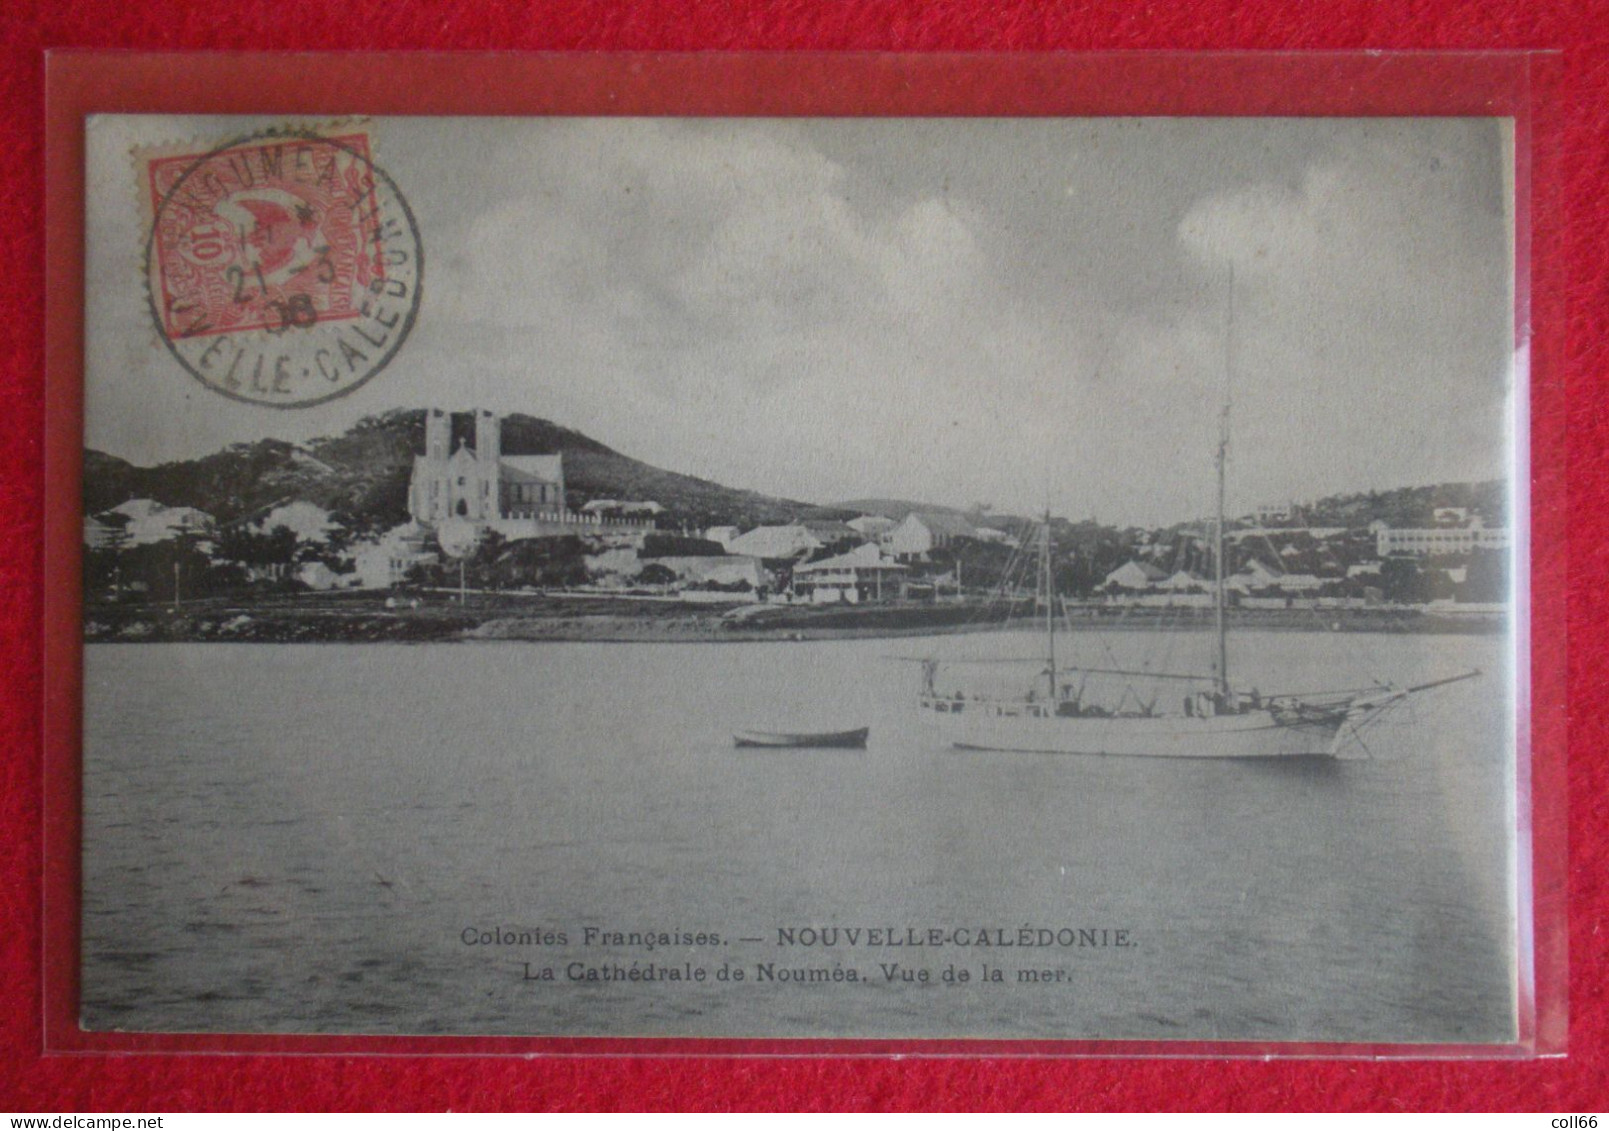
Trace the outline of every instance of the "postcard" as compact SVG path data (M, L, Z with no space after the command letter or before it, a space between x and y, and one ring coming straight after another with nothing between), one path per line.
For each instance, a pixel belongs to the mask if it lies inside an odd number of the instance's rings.
M84 121L83 664L78 1020L86 1034L1067 1041L1506 1047L1520 1039L1527 934L1517 777L1515 581L1526 519L1514 467L1515 133L1498 117L1095 117L247 116L99 113Z

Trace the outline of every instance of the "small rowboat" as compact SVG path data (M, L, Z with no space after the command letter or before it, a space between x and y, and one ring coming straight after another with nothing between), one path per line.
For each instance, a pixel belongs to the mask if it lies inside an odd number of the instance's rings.
M834 748L865 749L869 734L869 728L860 728L854 730L835 732L803 733L786 733L755 731L740 731L733 737L736 747L790 748Z

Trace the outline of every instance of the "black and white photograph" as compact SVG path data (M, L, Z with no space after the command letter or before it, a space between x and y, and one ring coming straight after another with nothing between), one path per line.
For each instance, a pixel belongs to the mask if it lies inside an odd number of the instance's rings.
M86 121L80 1025L93 1033L1090 1041L1498 1047L1519 1041L1528 954L1516 714L1526 499L1515 468L1526 394L1515 351L1516 168L1513 124L1502 118L296 118L100 115Z

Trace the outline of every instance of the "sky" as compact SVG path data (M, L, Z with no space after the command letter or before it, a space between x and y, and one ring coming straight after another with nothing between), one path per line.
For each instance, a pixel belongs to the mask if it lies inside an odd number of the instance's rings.
M1208 512L1221 405L1230 404L1229 509L1362 490L1504 475L1513 371L1508 129L1495 119L383 119L372 121L375 158L406 196L418 221L427 266L414 334L387 368L350 396L311 409L268 409L225 399L184 373L156 337L139 270L144 237L131 153L140 146L233 137L268 120L98 116L88 131L86 444L144 465L270 436L297 441L340 433L361 417L397 407L486 408L550 418L652 465L820 504L870 495L1141 524L1181 521Z

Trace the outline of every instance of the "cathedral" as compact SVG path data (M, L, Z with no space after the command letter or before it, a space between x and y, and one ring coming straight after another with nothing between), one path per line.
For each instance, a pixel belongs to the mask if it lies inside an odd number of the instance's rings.
M485 409L474 413L474 445L451 450L452 415L435 407L427 412L424 455L416 455L409 490L409 511L415 522L432 526L452 517L492 527L521 522L568 522L562 455L504 456L501 451L501 419Z

